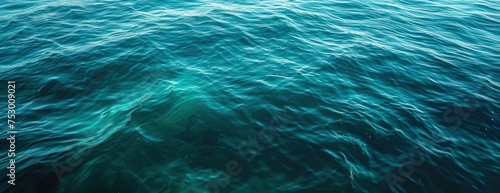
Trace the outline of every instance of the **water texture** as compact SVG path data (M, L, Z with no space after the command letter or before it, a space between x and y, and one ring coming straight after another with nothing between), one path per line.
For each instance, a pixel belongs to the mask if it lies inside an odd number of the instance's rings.
M357 0L343 1L296 0L230 1L202 0L144 1L102 1L80 0L24 1L4 0L0 6L0 70L2 106L7 107L7 80L16 80L16 119L19 132L16 137L16 186L10 186L2 168L0 192L45 193L168 193L228 192L235 193L277 193L356 192L445 193L500 192L500 2L496 0L462 1ZM3 168L8 166L8 140L0 140L0 162Z

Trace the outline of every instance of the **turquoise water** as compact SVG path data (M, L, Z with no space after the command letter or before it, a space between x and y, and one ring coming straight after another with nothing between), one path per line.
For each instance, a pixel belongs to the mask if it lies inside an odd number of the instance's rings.
M500 103L500 1L424 1L372 0L330 1L270 0L241 2L205 0L169 1L97 1L85 0L21 1L5 0L0 6L0 65L2 116L7 116L7 80L16 81L16 186L8 184L7 169L2 170L0 192L101 193L160 193L229 192L233 193L322 192L454 192L500 192ZM3 168L9 165L8 140L0 140L0 162Z

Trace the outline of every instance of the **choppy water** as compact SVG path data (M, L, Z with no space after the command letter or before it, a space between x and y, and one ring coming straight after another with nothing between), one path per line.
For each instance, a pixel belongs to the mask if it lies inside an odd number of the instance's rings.
M19 131L16 142L17 160L16 187L9 186L3 169L0 190L6 192L112 193L175 192L232 192L237 193L312 192L500 192L500 104L500 1L399 1L395 0L307 1L266 0L241 2L205 0L173 1L93 1L87 0L21 1L5 0L0 6L0 80L16 80L17 126ZM2 140L1 166L8 166L8 141ZM7 106L7 87L2 85L1 96L2 106Z

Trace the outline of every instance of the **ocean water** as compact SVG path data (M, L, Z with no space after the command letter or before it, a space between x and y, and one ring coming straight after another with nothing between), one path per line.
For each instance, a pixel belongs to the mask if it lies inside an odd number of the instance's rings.
M131 1L56 0L25 1L3 0L0 7L0 94L2 123L0 192L33 193L216 193L309 193L352 192L447 193L500 192L500 0L463 1L357 0L326 1L306 0L219 1L215 0ZM15 81L16 161L15 186L8 183L9 149L7 117L8 81Z

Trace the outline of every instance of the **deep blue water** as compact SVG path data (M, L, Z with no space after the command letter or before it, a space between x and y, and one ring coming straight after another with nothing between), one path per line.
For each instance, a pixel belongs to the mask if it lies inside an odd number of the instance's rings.
M333 1L305 0L253 0L242 2L206 0L166 1L103 1L81 0L25 1L3 0L0 6L0 62L2 135L0 159L1 171L0 192L38 193L167 193L222 192L241 193L272 193L283 192L306 193L354 192L447 193L500 192L500 0L430 1L368 0ZM16 186L8 185L9 148L7 118L7 81L16 81Z

